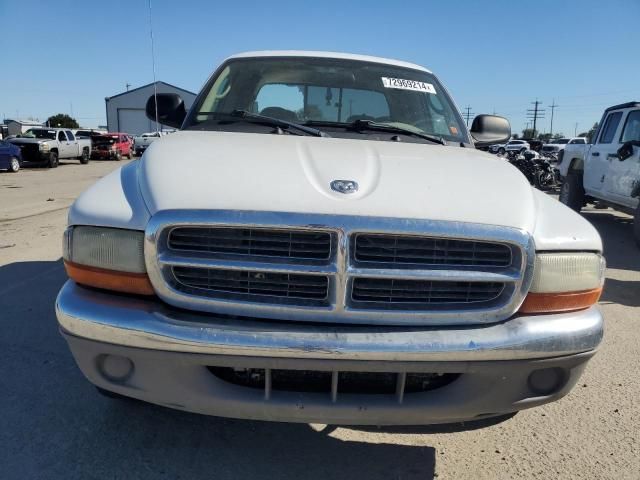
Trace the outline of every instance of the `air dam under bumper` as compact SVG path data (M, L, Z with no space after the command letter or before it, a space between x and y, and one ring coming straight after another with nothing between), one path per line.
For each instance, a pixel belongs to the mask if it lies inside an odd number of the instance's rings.
M86 289L69 280L60 292L56 304L56 312L61 329L81 370L92 383L105 389L157 404L203 414L262 420L340 424L431 424L477 419L508 413L556 400L569 392L602 339L604 322L597 308L565 314L519 317L494 325L442 328L339 326L238 319L173 309L156 300L146 300ZM358 394L341 392L338 372L385 372L397 374L399 387L391 394ZM270 381L271 372L288 371L334 372L329 392L279 390ZM231 373L244 370L268 372L264 388L253 388L215 376L210 367L227 367ZM410 392L404 392L405 374L426 372L452 377L437 388Z

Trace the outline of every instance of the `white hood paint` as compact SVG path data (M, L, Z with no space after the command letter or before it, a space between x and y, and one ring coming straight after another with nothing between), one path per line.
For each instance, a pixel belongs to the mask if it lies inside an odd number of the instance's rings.
M353 215L458 221L515 227L531 232L535 225L535 203L532 190L522 174L501 159L468 148L446 147L438 145L283 135L207 132L179 132L163 138L150 146L142 160L140 180L141 191L151 214L167 209L219 209ZM330 182L337 179L355 181L360 185L357 193L347 195L331 191Z
M459 221L516 227L532 234L537 251L570 250L603 251L600 236L589 222L545 193L532 189L521 173L505 161L472 149L419 144L252 134L204 132L181 132L164 137L151 145L141 160L132 163L105 176L81 195L69 211L69 225L91 225L144 230L152 214L166 209L215 209L323 213ZM356 180L360 186L358 193L346 195L331 191L329 184L334 179Z

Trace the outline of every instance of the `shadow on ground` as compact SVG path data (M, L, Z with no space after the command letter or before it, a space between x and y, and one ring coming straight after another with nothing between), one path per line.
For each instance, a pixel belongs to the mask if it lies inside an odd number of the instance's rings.
M432 447L342 440L333 436L334 429L330 427L317 431L308 424L288 424L233 420L202 416L133 401L113 400L101 397L82 376L58 331L54 310L55 297L65 278L62 261L49 262L20 262L0 267L0 409L0 462L3 479L45 478L49 479L134 478L157 479L249 479L253 478L306 479L360 478L365 479L433 479L435 466L435 452Z

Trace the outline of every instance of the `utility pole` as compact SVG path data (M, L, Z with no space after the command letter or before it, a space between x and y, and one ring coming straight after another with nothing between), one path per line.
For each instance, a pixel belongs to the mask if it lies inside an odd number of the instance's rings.
M578 122L575 123L574 133L574 137L577 136Z
M127 93L129 91L129 87L132 85L127 82L126 85L126 89Z
M470 118L475 114L471 113L471 108L472 107L468 106L463 110L467 110L466 111L463 115L463 116L466 120L466 125L468 128Z
M543 103L537 100L534 102L530 102L534 105L534 109L527 109L527 116L529 120L532 120L533 124L533 128L532 137L535 138L537 121L539 119L543 119L544 117L545 110L539 108L539 104Z
M550 137L554 136L553 135L553 128L554 110L560 105L555 104L555 99L553 99L552 104L548 106L551 108L550 133Z

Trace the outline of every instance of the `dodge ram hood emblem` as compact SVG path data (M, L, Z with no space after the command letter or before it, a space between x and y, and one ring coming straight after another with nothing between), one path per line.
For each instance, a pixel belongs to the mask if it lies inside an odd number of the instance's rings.
M358 183L354 181L350 180L335 180L330 183L330 188L334 191L345 194L349 194L354 193L358 191Z

